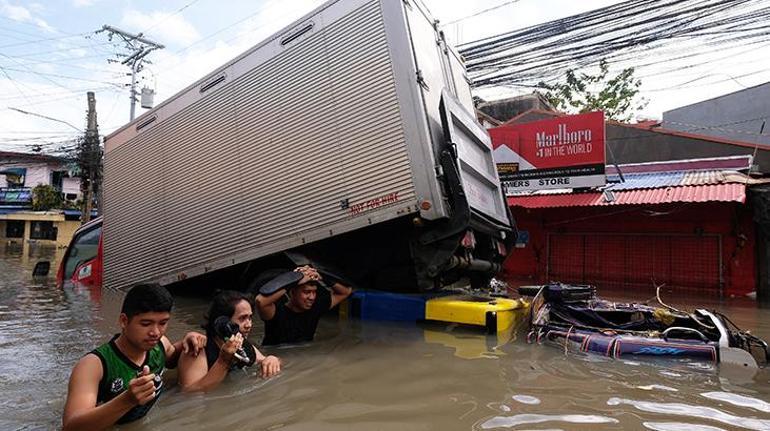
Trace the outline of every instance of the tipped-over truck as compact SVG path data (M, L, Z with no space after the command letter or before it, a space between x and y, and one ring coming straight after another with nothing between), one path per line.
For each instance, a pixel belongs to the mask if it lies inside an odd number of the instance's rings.
M86 232L93 246L95 229L99 229L98 250L86 254L99 255L105 285L119 289L141 281L166 284L201 282L223 287L250 282L259 271L296 255L335 268L355 285L388 290L429 290L467 277L475 285L484 285L499 268L514 231L494 163L489 136L476 120L469 82L462 60L450 46L423 4L415 0L331 0L106 137L104 163L103 218L77 234L60 270L59 279L78 281L80 275L93 278L97 272L86 268L90 259L71 255Z

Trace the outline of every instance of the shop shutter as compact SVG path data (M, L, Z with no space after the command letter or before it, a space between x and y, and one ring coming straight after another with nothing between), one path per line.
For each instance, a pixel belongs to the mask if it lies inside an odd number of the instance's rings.
M550 234L548 238L548 261L547 278L552 281L572 283L591 284L604 289L643 291L647 293L654 292L654 284L665 284L667 290L685 294L705 294L717 297L721 292L720 236L714 235L624 234L592 234Z

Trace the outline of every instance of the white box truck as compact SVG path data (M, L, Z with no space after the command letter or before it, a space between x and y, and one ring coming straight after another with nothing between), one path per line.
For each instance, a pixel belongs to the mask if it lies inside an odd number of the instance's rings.
M118 289L137 282L171 283L200 281L233 288L231 282L245 282L292 251L338 269L358 286L392 290L427 290L468 276L479 284L491 278L505 255L505 242L512 238L512 224L494 164L489 137L476 120L469 84L461 59L449 46L425 7L416 0L331 0L108 136L105 141L103 223L104 284Z

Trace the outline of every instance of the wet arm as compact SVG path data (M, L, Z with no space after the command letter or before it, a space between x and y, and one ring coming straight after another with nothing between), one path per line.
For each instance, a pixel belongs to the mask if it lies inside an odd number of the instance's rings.
M255 353L256 359L256 363L258 363L265 359L265 355L262 354L259 349L258 349L254 346L253 346Z
M337 282L332 285L332 292L331 303L330 308L333 308L351 295L353 290L352 288Z
M255 301L260 318L265 321L272 320L275 315L276 309L275 303L284 295L285 289L279 289L279 290L269 295L262 295L261 293L256 296Z
M168 368L176 368L182 348L182 341L173 344L164 336L160 338L165 351L166 362L165 360L165 366Z
M188 332L183 339L172 344L164 335L161 339L164 347L166 359L166 368L176 368L182 353L197 356L201 350L205 347L206 337L200 333L194 332Z
M228 373L230 361L221 353L211 368L208 368L208 361L205 354L201 354L197 356L186 355L182 355L179 360L179 384L184 392L194 392L207 391L213 389L225 378Z
M119 419L136 405L129 397L126 391L106 403L97 406L98 385L103 373L101 362L95 355L89 354L82 358L73 369L69 382L67 398L64 409L62 421L64 431L85 430L102 430L114 425Z
M281 360L277 357L271 355L267 356L263 354L255 347L253 347L255 352L256 359L256 363L260 369L260 376L263 378L269 378L277 374L281 371Z

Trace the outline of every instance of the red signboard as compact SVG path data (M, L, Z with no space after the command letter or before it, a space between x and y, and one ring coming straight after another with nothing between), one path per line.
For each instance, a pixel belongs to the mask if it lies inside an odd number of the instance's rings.
M606 184L605 170L605 129L603 112L592 112L521 124L507 125L489 129L500 179L507 193L542 189L596 187Z

